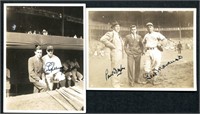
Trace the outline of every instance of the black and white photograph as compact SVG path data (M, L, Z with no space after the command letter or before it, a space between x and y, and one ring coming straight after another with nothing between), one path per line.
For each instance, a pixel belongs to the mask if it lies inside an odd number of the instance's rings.
M88 67L87 65L88 71L87 88L90 90L138 90L147 91L151 90L162 91L197 91L196 76L196 8L87 8L87 33L88 37L87 41Z
M82 113L86 112L86 91L85 82L84 51L85 29L85 3L61 3L63 4L50 3L46 4L42 3L39 4L35 3L4 3L4 14L3 18L4 26L4 67L3 65L4 75L3 87L4 92L3 101L3 108L4 112L23 112L35 113L40 112L49 113L53 113L57 112L62 113Z

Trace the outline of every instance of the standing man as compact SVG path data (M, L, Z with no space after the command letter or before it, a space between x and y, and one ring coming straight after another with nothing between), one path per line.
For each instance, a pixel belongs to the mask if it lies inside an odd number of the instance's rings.
M123 41L119 34L120 30L120 26L117 21L116 21L111 24L112 31L108 32L100 38L100 40L106 47L110 48L111 52L110 51L111 63L111 68L112 70L120 68L120 66L122 66L123 47ZM111 82L113 87L116 88L120 88L120 77L122 76L115 74L111 77Z
M42 50L41 46L36 45L35 48L35 56L29 58L28 61L28 70L30 83L31 82L33 83L35 87L34 88L34 93L39 92L43 92L47 91L47 86L42 76L44 72L43 71L43 62L41 58L42 56Z
M137 34L137 29L135 25L131 25L130 28L130 30L131 34L127 35L125 39L124 48L125 51L127 55L128 74L128 78L129 84L130 86L134 86L134 83L139 83L140 68L140 64L141 56L143 52L142 36L141 38L141 36Z
M66 83L65 76L66 75L62 74L61 69L62 65L60 60L57 56L53 54L54 50L53 46L47 46L46 52L47 54L42 57L43 63L43 67L45 74L47 82L49 89L49 90L53 90L53 81L55 80L59 81L59 83L61 87L65 86L65 81Z
M158 71L161 61L161 52L163 51L161 46L162 46L163 43L167 41L167 40L161 33L157 32L154 31L154 27L152 23L150 22L149 21L146 25L148 32L144 37L143 41L142 41L145 48L146 53L145 54L145 63L144 67L145 73L145 77L148 79L152 79L150 78L154 77L154 83L156 80L156 78L158 74L159 70Z
M180 40L177 46L178 54L181 54L182 46L182 44L180 42Z

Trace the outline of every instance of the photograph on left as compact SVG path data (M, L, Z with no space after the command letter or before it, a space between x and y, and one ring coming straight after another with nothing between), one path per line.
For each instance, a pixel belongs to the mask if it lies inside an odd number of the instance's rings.
M4 13L3 17L4 27L4 37L3 35L4 43L4 55L3 62L4 60L3 72L3 112L28 112L32 113L37 112L44 112L53 113L57 112L62 113L82 113L86 112L86 96L84 68L84 55L85 23L84 25L85 17L85 4L66 3L60 4L54 4L50 3L46 4L20 3L6 3L3 5Z

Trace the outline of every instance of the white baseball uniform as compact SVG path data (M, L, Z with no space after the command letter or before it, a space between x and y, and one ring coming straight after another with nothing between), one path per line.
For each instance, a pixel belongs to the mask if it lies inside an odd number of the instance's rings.
M145 64L144 68L145 72L149 73L151 71L154 69L158 70L159 67L161 62L161 51L158 50L157 45L159 44L159 40L161 40L161 41L165 39L166 39L165 36L164 37L161 33L157 32L150 32L152 33L147 33L144 37L143 41L142 41L146 49L145 58Z
M60 59L56 56L54 54L51 58L47 55L46 55L42 57L43 61L43 67L46 77L49 88L51 91L53 88L53 80L55 79L59 81L63 80L65 79L65 75L60 72L60 69L62 66Z

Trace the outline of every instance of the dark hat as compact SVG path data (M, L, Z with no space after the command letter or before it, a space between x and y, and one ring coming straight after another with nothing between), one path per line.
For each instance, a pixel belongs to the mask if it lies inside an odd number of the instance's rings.
M53 50L54 49L53 46L50 45L49 47L48 45L46 50Z
M117 25L118 25L120 24L116 21L115 21L111 23L111 28L112 28Z
M148 26L152 26L154 25L150 22L149 22L145 25Z

